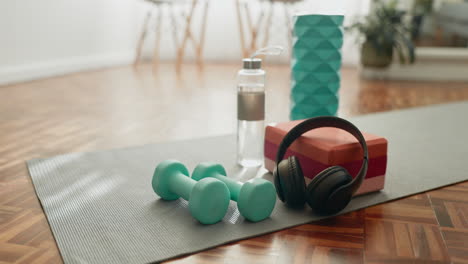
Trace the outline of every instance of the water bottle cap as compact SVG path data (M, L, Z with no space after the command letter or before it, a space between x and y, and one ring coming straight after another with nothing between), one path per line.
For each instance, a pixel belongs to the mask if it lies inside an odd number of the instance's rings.
M260 69L261 67L261 59L255 57L259 55L279 55L283 51L283 47L279 46L267 46L256 51L252 54L250 58L247 58L243 59L243 68L246 69Z
M261 64L262 60L258 58L244 58L243 61L243 68L246 69L259 69L261 68Z

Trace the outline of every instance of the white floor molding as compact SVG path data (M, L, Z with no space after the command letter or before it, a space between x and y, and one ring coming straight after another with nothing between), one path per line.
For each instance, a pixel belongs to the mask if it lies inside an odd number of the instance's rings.
M49 77L87 70L93 70L106 67L122 65L132 63L134 56L133 50L128 52L106 54L101 54L93 56L77 57L63 59L32 64L0 68L0 85L3 85L32 80Z

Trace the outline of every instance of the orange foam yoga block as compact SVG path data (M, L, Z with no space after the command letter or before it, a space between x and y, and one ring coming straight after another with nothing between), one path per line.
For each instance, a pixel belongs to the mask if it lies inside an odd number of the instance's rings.
M289 147L284 158L293 155L299 159L301 166L307 182L320 172L328 167L335 165L339 165L345 168L354 177L361 167L363 154L360 144L352 135L345 131L340 129L327 127L312 130L304 134ZM383 137L363 132L364 137L368 146L369 158L368 170L365 179L356 194L362 194L380 190L384 188L385 176L387 161L387 140ZM293 121L275 124L267 126L266 130L264 147L265 165L266 169L272 172L276 165L275 161L278 148L283 138L291 128L304 120Z

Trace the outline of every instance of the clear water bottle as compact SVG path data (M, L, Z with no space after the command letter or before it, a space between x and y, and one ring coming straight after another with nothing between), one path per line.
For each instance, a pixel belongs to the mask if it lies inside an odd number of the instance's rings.
M258 50L249 58L243 59L243 68L238 73L237 105L238 115L237 148L237 163L244 167L257 167L263 165L263 153L265 126L265 71L261 69L262 60L254 57L258 55L279 55L284 49L280 46L269 46Z
M261 59L257 58L248 58L243 60L243 68L238 73L237 105L238 119L237 142L237 163L244 167L255 167L263 165L263 155L265 111L265 71L261 69Z

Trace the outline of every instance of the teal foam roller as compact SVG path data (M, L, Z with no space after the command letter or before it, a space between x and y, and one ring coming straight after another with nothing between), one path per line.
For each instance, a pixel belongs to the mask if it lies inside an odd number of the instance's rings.
M343 34L342 25L344 17L340 15L299 15L294 17L291 70L291 97L290 117L292 120L303 119L323 115L336 115L338 109L339 101L338 93L340 86L340 71L342 58L341 51L341 47L343 43Z
M338 109L338 103L334 104L330 104L310 107L309 105L297 107L297 105L293 105L290 110L291 114L291 116L295 119L293 120L298 120L310 118L310 116L323 116L330 115L330 113L336 113Z
M187 168L181 163L175 160L167 160L158 164L153 175L152 182L152 186L155 193L165 200L174 200L181 197L189 202L189 209L193 217L203 224L213 224L222 220L228 209L230 198L230 194L226 185L222 182L213 178L208 178L197 182L190 178Z
M294 101L303 101L304 97L310 96L311 92L318 96L329 95L338 96L338 92L340 87L340 83L338 82L321 83L317 83L309 85L305 85L301 82L297 83L291 83L291 89L292 91L291 96Z
M341 67L341 53L339 58L327 60L326 64L320 60L310 59L303 59L299 61L295 59L292 60L292 71L295 72L307 72L316 71L320 72L327 71L339 71Z
M338 34L330 37L319 36L315 36L309 37L305 40L296 35L296 38L293 39L292 47L296 50L315 48L314 49L324 50L329 49L334 49L332 48L338 49L342 46L343 42L343 36ZM316 32L307 32L308 34L312 34Z
M302 26L317 25L329 25L331 24L340 26L342 25L344 20L344 16L342 15L333 15L311 14L307 14L305 15L298 15L294 17L294 21L296 26L298 27Z
M344 16L340 15L325 15L312 14L308 15L298 15L293 17L293 21L294 25L293 31L294 35L299 36L309 34L309 32L315 32L314 37L326 37L343 35L342 30L338 29L343 25Z
M293 82L296 84L303 84L302 86L325 85L329 83L335 83L340 81L340 76L339 72L335 70L313 71L297 70L292 73Z
M236 201L240 214L248 220L254 222L262 221L270 216L274 208L276 201L276 191L274 185L270 182L264 179L256 178L243 184L225 176L226 172L222 165L214 163L204 162L206 163L200 163L194 170L192 174L192 179L197 180L203 180L209 177L215 178L223 182L228 186L231 196L231 200Z

